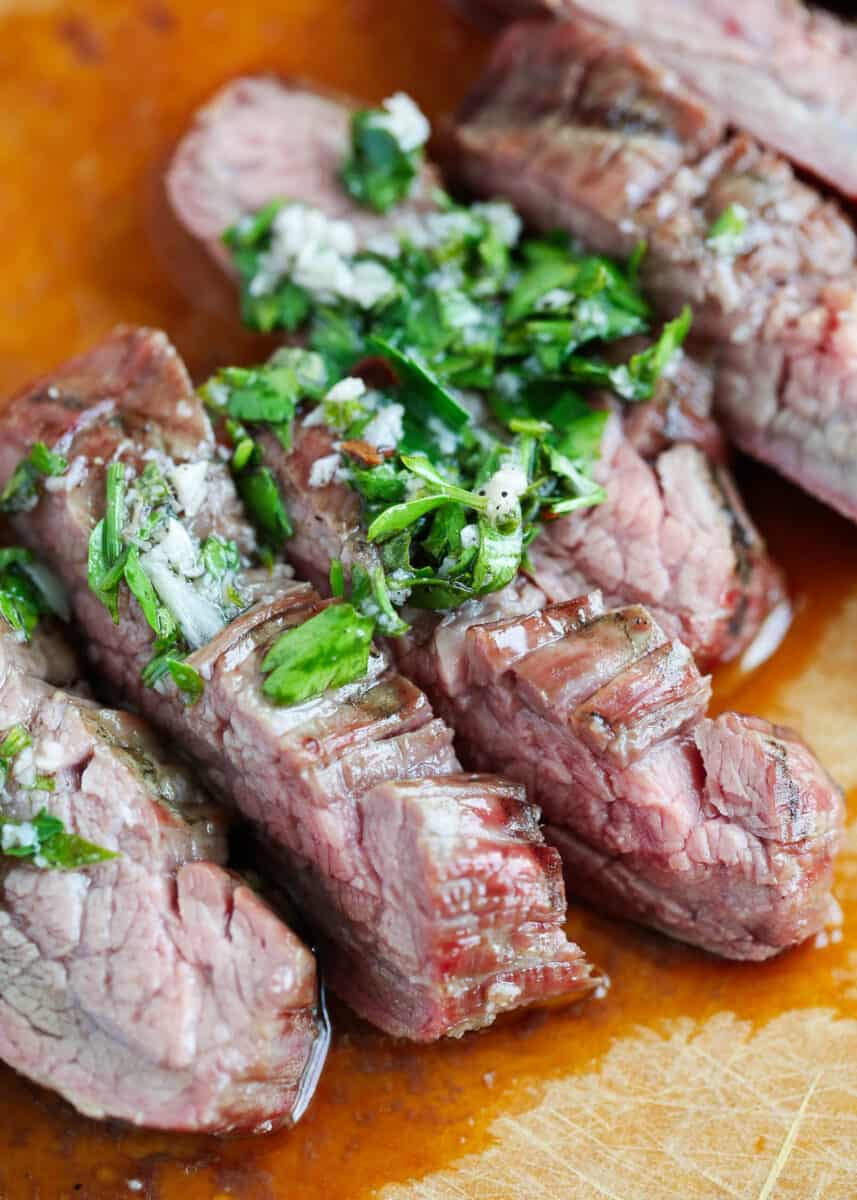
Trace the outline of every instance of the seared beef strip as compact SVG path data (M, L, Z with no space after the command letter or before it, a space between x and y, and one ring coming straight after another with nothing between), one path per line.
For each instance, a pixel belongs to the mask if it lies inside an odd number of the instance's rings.
M59 1092L86 1116L117 1118L149 1127L212 1132L266 1130L298 1118L310 1099L326 1052L327 1030L319 1012L314 957L242 879L227 871L224 822L181 769L163 759L142 721L59 690L43 679L45 663L73 658L54 631L38 632L33 651L10 631L0 633L0 732L24 725L32 742L10 764L3 789L3 816L29 822L43 806L71 832L118 854L117 859L77 870L51 870L0 854L0 1056L18 1071ZM39 774L53 779L51 791L32 787Z
M587 17L623 32L646 49L724 114L729 123L741 128L850 197L857 197L857 26L797 0L456 0L457 6L476 19L519 19L542 15L563 18Z
M594 23L578 20L561 23L537 22L512 27L502 38L487 71L461 110L449 162L459 182L476 192L505 195L537 229L560 225L606 253L625 254L642 238L649 244L642 271L647 290L664 315L672 315L686 301L694 307L694 334L717 368L715 407L737 444L852 518L857 518L857 274L854 230L837 206L797 179L786 162L742 136L729 136L723 115L686 88L650 54ZM729 251L708 239L713 224L732 205L747 213L744 228Z
M205 496L191 526L200 535L213 529L247 547L253 543L227 470L215 453L211 429L180 361L162 333L128 329L13 399L1 423L0 477L6 479L33 441L40 438L83 466L64 487L45 489L36 508L16 518L19 535L41 551L65 583L96 667L179 743L208 781L243 812L285 866L283 881L310 917L321 939L324 964L339 992L358 1012L392 1033L425 1040L489 1023L499 1011L552 996L585 994L598 982L582 953L563 933L565 906L559 857L545 846L521 788L495 779L461 775L448 728L434 717L426 697L392 668L385 653L373 654L366 678L290 707L277 707L263 694L260 661L279 633L315 615L323 604L310 587L292 582L285 571L249 572L238 582L257 602L188 659L206 681L200 702L188 707L171 683L156 690L141 685L140 670L152 653L152 635L136 603L123 590L117 625L87 585L87 541L104 506L106 464L119 453L128 461L156 448L178 461L208 461Z
M704 664L735 658L750 644L768 613L783 601L782 581L741 502L727 469L710 465L705 453L722 458L722 443L709 414L711 383L707 371L685 357L671 377L662 379L653 403L629 407L612 422L599 472L609 496L607 504L556 521L534 547L547 594L556 600L601 587L610 603L641 602L652 606L666 630L686 641ZM346 153L348 109L327 99L265 79L245 79L230 84L202 110L177 151L168 176L168 188L179 220L210 247L218 229L279 197L299 200L355 221L361 232L378 232L380 219L357 209L339 184L335 169ZM324 535L300 523L292 550L300 558L301 538ZM323 454L309 436L304 457L308 471L313 460ZM301 116L316 105L325 118L311 126ZM403 218L400 209L384 219L388 228ZM678 440L697 442L702 449L670 446ZM689 499L677 495L678 486L689 488ZM269 453L278 455L277 442L271 438Z
M474 767L499 771L525 783L546 817L548 835L564 855L568 887L601 905L724 956L749 959L767 958L817 932L831 913L832 863L844 818L840 792L796 734L735 713L708 720L709 680L701 677L686 646L667 635L648 611L637 605L605 611L600 594L546 607L538 569L533 582L525 581L447 615L412 613L414 633L390 644L404 673L426 691L435 707L455 729L462 755ZM291 455L269 434L263 440L297 530L288 550L299 571L321 582L333 557L368 565L376 551L361 535L359 500L345 483L313 488L307 479L312 460L329 449L324 426L298 427ZM684 461L694 448L685 445L661 455L675 473L673 493L694 509L700 505ZM688 574L705 569L685 546ZM628 544L633 551L646 531L630 527ZM599 529L591 527L588 537L597 543Z

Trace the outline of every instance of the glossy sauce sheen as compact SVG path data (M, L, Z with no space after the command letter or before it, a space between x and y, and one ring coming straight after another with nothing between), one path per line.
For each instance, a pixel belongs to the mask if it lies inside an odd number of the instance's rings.
M757 1196L776 1177L775 1197L838 1199L857 1196L853 1149L857 1106L857 831L852 823L837 875L845 919L843 938L824 947L808 946L760 967L726 963L573 908L570 929L614 981L607 1001L519 1018L485 1033L427 1048L393 1044L334 1007L335 1044L317 1096L297 1131L230 1141L130 1131L85 1121L53 1097L0 1068L0 1200L131 1197L359 1200L364 1197L611 1198ZM0 0L0 222L3 233L3 286L0 292L0 395L98 338L118 322L149 322L167 329L198 374L226 360L252 357L260 346L236 328L227 291L167 219L159 184L164 159L197 104L230 76L259 68L295 75L372 100L404 87L435 117L453 105L477 70L487 43L434 0L257 0L251 3L82 2L73 7L44 0ZM718 702L799 726L857 803L857 531L770 476L745 467L741 471L752 509L789 576L798 615L781 653L750 678L733 669L717 679ZM519 1127L525 1150L508 1140Z

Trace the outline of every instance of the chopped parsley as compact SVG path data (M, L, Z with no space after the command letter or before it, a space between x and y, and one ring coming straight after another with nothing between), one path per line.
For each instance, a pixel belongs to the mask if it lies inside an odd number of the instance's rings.
M7 512L25 511L33 507L37 501L39 484L42 478L61 476L68 468L68 462L64 457L49 450L45 443L39 441L33 445L28 455L20 461L8 482L0 494L0 510Z
M321 356L298 348L286 348L277 352L264 369L225 368L201 388L201 395L207 406L225 420L226 430L234 448L231 460L231 469L238 491L267 555L278 551L293 531L272 473L262 462L262 453L243 422L263 424L275 433L286 450L291 446L293 420L299 403L306 397L320 398L324 391L326 372Z
M211 535L201 541L190 531L185 520L193 515L204 484L206 462L172 465L171 469L152 461L129 479L129 467L120 461L107 468L104 517L93 528L89 542L88 581L91 589L107 607L116 622L119 618L119 589L125 583L155 635L154 656L142 671L143 682L150 687L169 674L190 704L201 696L204 683L196 670L185 660L189 653L210 641L220 629L247 606L236 584L242 565L236 543Z
M263 367L221 370L201 391L231 441L233 474L250 513L272 552L290 535L288 516L256 438L261 427L274 433L288 453L297 423L325 425L334 435L330 450L308 466L307 483L318 489L345 482L360 496L365 544L346 570L338 559L331 564L330 591L342 601L281 637L264 661L265 693L278 703L293 703L365 672L372 632L398 636L408 628L399 611L406 605L445 611L506 586L527 563L527 549L545 521L602 502L606 495L594 476L607 415L605 405L591 400L592 389L608 389L627 403L649 399L689 332L690 310L653 332L653 315L638 283L643 244L625 265L585 252L565 234L522 238L520 219L509 205L497 202L460 206L439 192L434 212L409 213L360 248L354 226L298 203L276 200L223 235L240 280L242 317L254 329L300 334L304 346L283 348ZM407 98L395 98L379 110L362 110L352 118L350 153L340 175L347 192L361 203L384 213L410 192L430 128ZM618 340L646 333L652 340L622 359Z
M117 854L76 835L67 833L63 821L42 808L30 821L23 821L0 815L0 853L5 856L26 860L41 868L52 869L75 870L117 858Z
M261 669L266 676L263 686L263 693L276 704L292 705L363 677L367 672L375 622L360 613L349 603L334 603L306 621L282 633L264 658Z
M46 572L34 563L32 554L28 550L18 547L0 548L0 616L13 631L29 639L42 616L52 612L58 615L66 615L57 611L57 603L54 595L56 587L44 588Z
M351 117L351 152L341 171L341 180L347 192L359 203L383 214L409 195L422 165L423 147L430 134L430 126L421 111L407 95L399 93L385 100L382 109L364 109L356 111Z
M0 815L0 854L33 862L37 866L45 868L75 869L115 858L114 853L74 835L66 833L63 822L43 808L29 822ZM7 777L16 757L31 745L31 738L26 728L19 724L8 730L0 743L0 789L5 791ZM52 791L55 783L51 777L35 776L29 788Z
M706 239L707 245L719 255L732 257L742 252L745 248L745 238L749 216L748 210L742 204L730 203L710 226Z
M266 367L221 372L201 390L206 401L226 418L237 480L250 510L278 512L271 475L259 481L263 504L242 483L243 472L266 472L252 428L267 425L289 450L296 420L327 425L336 435L335 452L312 464L310 487L345 480L362 496L365 537L379 549L375 559L351 570L349 599L387 635L407 629L397 611L403 604L444 610L507 585L521 567L542 521L602 502L605 493L592 477L608 412L587 401L587 390L606 387L628 401L648 399L689 331L689 309L667 324L651 344L623 360L603 354L611 342L650 330L651 314L636 277L643 247L627 267L579 251L566 236L519 239L520 224L509 206L492 204L460 208L448 201L442 210L410 222L392 247L375 246L350 261L374 261L395 279L395 290L372 306L308 298L306 349L283 348ZM255 258L247 241L236 264L243 274L245 294L256 289L263 265L273 259L271 226L256 223ZM294 282L286 276L272 282L273 292ZM284 512L277 532L288 528Z
M4 785L7 775L12 763L19 753L31 745L31 739L27 730L23 725L17 724L7 731L0 743L0 786Z

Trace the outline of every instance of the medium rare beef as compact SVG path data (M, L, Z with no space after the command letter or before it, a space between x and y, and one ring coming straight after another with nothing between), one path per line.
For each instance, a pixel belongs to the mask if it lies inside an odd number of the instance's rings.
M857 196L857 86L854 79L857 60L857 27L819 9L807 6L795 0L524 0L463 0L458 6L474 18L519 19L542 15L564 18L589 17L627 34L721 111L728 121L817 175L850 198Z
M672 444L649 460L637 450L631 438L643 436L642 412L634 411L641 425L626 432L620 419L612 416L604 435L601 459L594 474L608 492L605 503L550 523L530 549L533 577L551 600L567 600L598 587L610 605L633 601L646 604L667 633L688 644L702 665L735 658L778 606L787 608L780 574L773 566L725 468L712 463L698 447L688 443Z
M183 139L173 159L166 181L169 198L182 224L223 263L227 263L220 236L240 218L267 205L273 199L307 200L331 217L353 220L362 241L387 227L387 219L357 206L339 182L338 173L348 151L350 109L334 98L267 77L244 77L227 84L197 115L193 128ZM432 191L438 182L432 168L424 167L411 197L398 211L411 214L433 207Z
M363 1015L390 1032L423 1040L485 1024L502 1010L551 996L585 994L598 981L581 952L562 932L565 909L559 857L544 845L521 789L498 780L461 775L448 728L434 717L426 697L393 669L386 653L373 653L366 677L292 706L276 706L263 694L261 661L278 635L315 615L323 603L309 586L292 582L287 571L245 572L235 584L256 602L187 659L205 681L199 702L187 706L172 684L143 687L139 671L152 654L152 635L136 603L122 590L118 625L87 585L87 542L104 505L106 463L118 455L131 464L150 452L207 465L205 494L188 527L199 534L214 530L250 547L253 533L244 523L227 469L216 454L210 427L180 362L163 334L128 329L24 392L7 409L0 439L0 474L5 480L34 438L60 448L72 464L66 485L45 489L36 507L15 519L21 536L43 551L65 583L97 668L181 744L203 775L250 819L279 865L282 882L300 903L319 935L325 967L341 995Z
M703 663L734 659L753 640L766 616L783 602L782 582L744 508L725 467L711 468L704 454L722 459L723 444L710 414L711 382L707 372L685 355L669 378L662 379L653 403L626 407L624 419L613 421L599 472L609 496L607 504L557 522L535 551L546 592L553 598L567 598L594 587L602 588L610 602L640 601L653 605L666 628L687 642ZM348 109L343 106L271 80L246 79L231 84L202 111L176 153L167 181L176 212L189 231L211 245L211 236L230 222L282 196L314 204L332 214L349 216L362 229L367 218L340 186L335 171L345 152ZM340 132L335 147L328 135L328 120L311 128L300 120L305 106L318 105ZM305 465L324 455L314 443L326 440L323 431L317 439L306 433ZM677 481L690 482L695 503L686 509L675 493ZM257 157L241 151L251 133L267 152ZM297 539L290 549L301 560L300 543L308 526L299 519ZM274 460L282 457L276 439L268 439L268 453ZM676 441L697 442L702 449L668 449ZM629 544L642 533L645 548ZM210 214L207 224L198 213L203 205ZM340 489L344 507L354 502ZM622 343L613 352L631 352ZM399 211L387 223L403 219ZM670 451L661 463L659 450ZM319 526L311 536L325 536Z
M788 163L741 136L729 136L724 115L698 98L649 53L593 23L579 20L559 24L536 22L512 27L501 40L487 71L463 107L453 138L449 169L472 191L505 195L536 228L563 226L605 253L624 254L645 238L644 284L664 315L672 315L685 301L693 305L695 337L717 368L715 406L737 444L852 518L857 517L857 274L854 229L836 205L796 179ZM717 220L729 211L738 215L739 232L725 243L711 236Z
M29 823L44 806L72 832L118 855L115 859L75 870L51 870L0 854L0 1056L17 1070L60 1093L83 1113L159 1128L220 1132L268 1129L298 1118L311 1097L326 1050L327 1032L319 1010L314 959L308 950L240 878L224 869L226 843L224 822L181 769L163 759L141 719L105 709L43 681L45 658L9 632L0 633L0 730L23 726L31 739L5 772L1 815ZM69 657L55 633L43 633L42 648ZM52 780L50 790L38 786L45 775Z
M592 589L602 589L608 603L641 602L651 607L664 629L690 646L702 664L731 659L745 649L771 612L787 606L780 573L774 568L726 470L712 462L699 447L688 442L671 446L665 431L670 425L660 401L634 409L628 422L618 413L610 415L595 476L607 489L605 503L550 522L530 548L533 581L543 591L543 602L569 599ZM323 590L331 558L365 561L376 553L362 538L360 496L345 484L334 482L320 490L309 483L315 461L332 453L334 437L323 425L298 425L292 450L287 453L274 434L261 435L265 458L280 483L296 531L289 543L289 556L301 575Z
M712 722L705 714L711 689L685 645L666 634L646 608L636 605L606 611L600 594L547 605L540 570L552 551L548 532L546 554L536 554L541 538L530 547L535 569L531 578L446 615L412 612L413 633L390 643L402 671L428 693L435 707L454 727L463 757L475 768L498 771L523 782L543 810L549 837L564 855L568 887L604 906L722 955L738 958L765 958L817 932L831 913L832 863L843 821L841 794L796 734L733 713ZM289 455L273 437L263 439L297 529L289 550L300 571L322 581L333 557L365 564L375 549L361 538L358 499L343 483L312 489L307 478L313 456L330 450L322 425L299 426ZM652 548L673 546L671 587L681 590L683 577L705 576L707 565L690 545L670 535L670 507L650 499L638 512L654 510L653 529L629 519L626 542L611 551L595 525L587 533L604 562L639 550L641 569L652 570ZM686 444L659 456L675 503L680 495L693 513L705 512L710 479L695 480L686 460L696 451ZM637 472L644 461L625 442L619 447ZM567 582L557 570L559 590Z
M764 959L817 933L836 910L831 899L832 865L843 823L842 795L795 732L732 713L711 720L704 715L710 691L685 647L669 638L639 605L605 611L596 594L534 614L493 621L462 611L408 647L400 662L430 693L439 711L453 721L468 762L501 770L525 783L542 808L547 835L563 854L568 888L619 915L627 916L718 954L739 959Z

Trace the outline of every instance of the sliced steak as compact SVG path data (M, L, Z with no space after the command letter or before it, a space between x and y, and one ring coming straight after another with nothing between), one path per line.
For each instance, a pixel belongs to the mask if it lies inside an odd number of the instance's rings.
M705 715L711 689L685 645L668 635L646 609L637 605L605 611L600 593L558 604L547 604L541 575L551 576L551 531L532 546L534 577L447 615L412 613L413 634L390 643L401 670L427 693L436 709L456 730L458 747L469 766L500 772L524 783L545 814L548 835L565 857L568 887L608 908L720 954L737 958L766 958L818 931L831 913L832 863L844 819L840 793L795 733L732 714L712 722ZM365 563L376 551L361 538L359 500L344 484L310 488L307 475L313 455L329 451L323 426L298 427L293 452L286 456L276 438L265 439L265 452L276 469L297 531L288 546L298 570L322 581L333 557ZM682 591L684 578L705 577L708 566L691 545L670 534L670 512L663 498L649 498L628 516L626 541L612 548L594 524L588 533L597 567L638 552L640 572L653 571L653 560L671 565L670 580L662 586ZM700 480L692 472L694 447L682 444L658 457L667 495L704 514L710 505L711 467ZM646 464L625 440L619 449L640 474ZM653 511L651 526L633 515ZM557 569L558 591L568 580Z
M650 433L638 408L632 414L640 423L626 432L619 417L609 419L595 476L606 487L606 502L550 523L530 549L534 578L551 601L566 600L597 588L603 591L607 605L644 602L667 633L687 643L703 666L729 660L740 654L778 604L787 607L781 575L771 562L726 469L713 463L695 444L677 443L647 459L633 443Z
M244 77L227 84L196 116L193 128L183 139L174 156L166 180L168 194L179 220L194 236L202 240L221 263L229 263L221 242L222 234L239 219L278 198L310 202L331 217L351 220L362 240L388 227L389 219L357 206L339 182L338 174L349 149L350 108L336 99L268 77ZM417 212L434 207L432 192L438 181L432 168L424 167L411 197L397 212Z
M706 370L685 356L672 376L662 380L652 404L625 407L624 421L615 421L599 474L610 495L607 505L560 521L539 544L547 592L552 598L567 597L598 586L615 603L638 601L654 605L667 630L685 639L704 664L734 658L750 644L767 614L783 600L782 584L724 466L711 469L704 456L723 458L723 442L710 415L712 383ZM355 207L337 180L336 169L345 152L348 109L327 99L268 80L247 79L230 84L199 116L177 152L167 181L178 217L190 232L207 242L230 221L285 195L363 224L366 213ZM693 482L696 505L687 510L675 500L673 482L680 473ZM340 132L334 147L326 120L312 125L303 120L304 108L318 105ZM301 561L300 539L325 535L318 523L312 532L298 511L298 537L289 550ZM308 471L326 437L323 431L315 440L308 432L302 454ZM701 450L672 450L661 466L659 453L678 441L697 442ZM645 551L630 546L628 538L644 531ZM271 458L282 457L273 438L268 446ZM211 213L208 225L198 215L203 206ZM384 219L394 225L403 215L398 211ZM345 509L353 502L339 489ZM323 582L305 562L316 585Z
M696 341L717 367L715 408L737 444L852 518L857 517L857 278L854 230L838 207L798 180L786 162L742 136L729 136L723 114L701 100L647 52L595 24L579 20L558 24L539 22L512 27L501 40L489 68L462 109L452 141L450 167L460 183L477 192L505 195L536 228L563 226L605 253L624 254L641 238L647 241L644 284L664 315L672 315L685 301L693 304ZM733 203L747 212L745 229L729 253L708 238L714 222Z
M252 543L227 470L215 454L211 431L183 368L163 334L129 329L15 398L4 417L0 449L0 477L7 478L18 456L38 437L60 447L71 461L84 460L65 488L45 489L36 508L17 519L20 535L42 551L70 591L72 609L87 634L93 663L128 697L179 742L207 780L250 819L281 865L282 882L301 904L321 938L325 966L344 999L377 1025L393 1033L423 1040L485 1024L499 1011L552 996L585 994L598 982L579 949L563 935L565 907L559 857L544 845L521 789L494 780L460 776L448 728L434 717L426 697L393 669L386 653L373 654L367 677L299 704L277 708L262 692L261 661L279 633L316 615L323 603L310 587L292 582L286 571L248 573L240 583L256 602L188 660L206 681L201 700L188 707L172 685L155 690L141 685L140 669L152 654L152 636L136 603L124 591L117 625L87 585L86 553L90 531L104 508L105 466L118 453L131 462L156 449L180 461L208 462L205 497L192 523L197 533L214 529L244 545ZM397 827L378 828L377 813L393 805ZM464 893L470 876L485 881L469 903ZM395 839L412 852L399 858Z
M543 15L562 18L589 17L618 30L657 56L662 63L724 114L725 119L814 173L850 198L857 197L857 26L820 9L806 6L797 0L610 0L463 0L458 6L473 17L511 20Z
M605 611L596 594L531 615L496 620L461 611L407 647L400 660L403 669L426 688L441 713L454 723L465 758L474 766L489 766L525 783L544 811L547 835L563 854L568 888L617 915L630 917L717 954L740 959L765 959L815 934L832 915L832 864L844 821L841 794L795 732L731 713L713 720L704 715L710 692L684 645L669 640L645 609L635 606Z
M596 476L608 491L605 503L549 523L530 548L533 578L547 601L564 600L600 588L609 604L639 602L650 606L668 634L687 642L702 664L732 659L748 646L767 617L779 606L788 607L780 573L771 562L726 469L713 463L699 447L688 442L670 446L664 434L663 409L654 404L648 418L635 408L629 429L620 413L609 417ZM295 530L287 551L299 574L324 591L331 558L365 562L376 553L362 538L361 499L347 484L333 483L321 489L309 484L314 462L333 452L333 435L322 425L298 425L292 450L288 454L272 433L260 438L266 460L280 483ZM647 452L664 443L669 447L648 457Z
M44 660L38 649L32 653L13 634L0 634L0 731L24 725L32 744L17 755L5 777L2 815L27 822L44 806L72 832L118 854L117 859L77 870L48 870L0 854L0 1056L18 1071L59 1092L86 1116L117 1118L149 1127L212 1132L266 1130L297 1119L310 1099L326 1052L327 1032L320 1012L313 955L240 878L224 869L226 842L223 820L191 782L185 771L163 760L141 719L102 708L42 681ZM44 774L53 781L50 792L36 786Z

